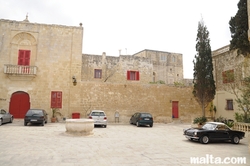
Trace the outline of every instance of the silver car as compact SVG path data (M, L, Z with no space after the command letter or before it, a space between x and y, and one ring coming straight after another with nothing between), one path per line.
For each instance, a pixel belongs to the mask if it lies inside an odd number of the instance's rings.
M4 123L12 123L13 119L13 115L8 112L7 112L3 109L1 109L0 112L0 126Z
M107 117L104 111L100 110L92 110L90 114L89 115L89 119L93 119L94 121L94 125L98 125L102 126L106 128L107 126Z

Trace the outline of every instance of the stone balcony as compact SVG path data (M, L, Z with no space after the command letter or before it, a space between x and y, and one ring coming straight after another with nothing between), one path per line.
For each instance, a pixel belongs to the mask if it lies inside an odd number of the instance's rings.
M4 67L4 73L7 74L8 77L12 80L31 80L36 77L37 70L37 66L27 66L17 65L5 64Z

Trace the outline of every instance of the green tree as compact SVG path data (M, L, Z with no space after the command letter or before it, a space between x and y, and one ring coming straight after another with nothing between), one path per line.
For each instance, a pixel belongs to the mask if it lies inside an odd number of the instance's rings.
M201 107L202 109L202 116L205 116L205 109L208 105L214 98L215 94L215 89L216 89L213 75L213 71L212 56L210 44L209 33L206 26L205 27L204 23L202 19L198 24L198 31L196 40L197 42L196 47L197 55L196 53L195 58L193 61L194 66L193 81L194 86L193 90L193 94L195 98Z
M250 52L250 47L248 37L248 23L247 4L247 0L240 0L238 4L238 10L235 16L231 18L229 22L232 40L230 42L230 50L232 50L237 49L237 53L238 55L242 54L244 57L248 57Z
M239 108L244 112L242 121L245 122L249 123L250 121L250 77L247 77L243 79L242 83L243 83L241 87L239 89L241 93L240 92L240 96L236 93L235 92L236 97L235 101L237 102Z

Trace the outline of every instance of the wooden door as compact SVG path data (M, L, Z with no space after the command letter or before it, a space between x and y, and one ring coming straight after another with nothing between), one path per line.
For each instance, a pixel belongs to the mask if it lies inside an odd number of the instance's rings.
M178 107L178 101L172 101L172 118L179 118Z
M15 118L24 118L24 117L26 113L30 108L30 99L28 94L24 92L18 91L20 92L17 92L13 93L10 100L9 111L14 117Z

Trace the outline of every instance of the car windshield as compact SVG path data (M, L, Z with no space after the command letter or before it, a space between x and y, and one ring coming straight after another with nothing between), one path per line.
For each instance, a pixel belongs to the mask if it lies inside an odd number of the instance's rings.
M29 110L27 114L28 115L43 115L42 111L40 110Z
M93 112L92 111L91 116L105 116L104 112Z
M6 111L2 109L1 110L0 114L1 113L2 114L6 114Z
M142 113L141 116L142 117L147 117L151 118L152 117L151 114L146 113Z
M201 128L208 130L214 130L216 126L215 124L208 123L206 124Z

